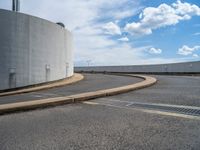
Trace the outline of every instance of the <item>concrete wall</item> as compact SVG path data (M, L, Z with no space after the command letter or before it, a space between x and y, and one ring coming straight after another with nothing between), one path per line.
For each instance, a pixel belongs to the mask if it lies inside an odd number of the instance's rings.
M152 73L163 74L180 73L200 73L200 61L198 62L194 62L178 63L170 64L152 65L144 65L126 66L105 66L99 67L101 66L93 67L75 67L75 70L76 72L85 71L105 72L119 72L136 73Z
M40 18L35 17L20 13L4 10L0 9L0 90L13 88L36 84L51 81L62 79L73 75L73 70L72 37L71 33L62 27L56 24Z

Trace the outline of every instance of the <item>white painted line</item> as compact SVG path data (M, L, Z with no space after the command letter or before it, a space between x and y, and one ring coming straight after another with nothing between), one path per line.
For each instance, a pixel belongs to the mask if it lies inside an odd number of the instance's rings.
M105 98L101 98L97 100L112 101L121 102L130 103L126 106L129 106L135 104L140 104L151 105L162 106L173 107L182 108L191 109L195 109L200 110L200 107L195 106L181 105L170 104L156 103L148 103L138 102L130 101L124 100L126 101L122 100L114 99Z
M145 113L149 113L163 115L175 117L179 117L189 119L193 119L200 120L200 116L195 116L183 114L172 112L168 112L156 110L152 110L140 108L126 107L129 105L130 105L132 104L129 104L125 106L119 106L111 104L101 103L96 103L97 106L97 104L100 105L105 106L118 108L123 109L128 109L128 110L132 109L138 111L144 112ZM133 104L135 102L131 103Z
M195 109L200 110L200 107L193 106L181 105L168 104L158 103L145 103L135 102L132 104L142 104L147 105L160 106L169 107L182 108L191 109Z
M134 104L134 102L132 102L126 105L128 107Z
M92 105L99 105L99 103L92 102L86 101L81 103Z
M153 110L140 109L140 111L147 112L145 113L150 113L157 114L170 116L179 117L190 119L193 119L200 120L200 117L198 116L187 115L185 114L176 113L172 112L174 113L161 111Z
M40 98L44 96L38 95L32 95L32 97Z

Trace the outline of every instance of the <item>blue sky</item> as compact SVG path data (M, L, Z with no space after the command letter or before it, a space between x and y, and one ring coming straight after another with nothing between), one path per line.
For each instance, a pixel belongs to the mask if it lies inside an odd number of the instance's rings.
M148 64L170 63L174 62L195 61L200 60L200 0L167 0L163 1L159 0L91 0L21 0L21 12L26 13L53 21L54 22L63 22L69 30L73 32L74 38L74 42L75 56L74 60L76 66L95 65L125 65ZM11 9L11 0L0 0L0 8L7 9Z

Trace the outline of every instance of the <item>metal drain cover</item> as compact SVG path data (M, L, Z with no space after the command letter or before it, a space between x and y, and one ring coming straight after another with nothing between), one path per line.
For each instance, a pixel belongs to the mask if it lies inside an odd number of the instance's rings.
M185 106L168 105L156 104L138 103L134 103L127 105L129 107L140 108L154 110L169 112L179 113L183 114L196 116L200 116L200 107L199 109L197 108L191 108L193 107L188 108L187 106L183 107Z
M151 110L166 112L169 112L174 113L187 115L200 117L200 107L190 106L179 105L156 103L147 103L128 101L119 100L106 98L102 98L95 101L93 101L101 105L111 106L123 108L133 108Z

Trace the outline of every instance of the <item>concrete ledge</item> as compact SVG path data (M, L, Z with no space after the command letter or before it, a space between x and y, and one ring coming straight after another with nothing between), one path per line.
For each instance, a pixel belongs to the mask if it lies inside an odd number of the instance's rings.
M49 106L54 106L59 105L72 103L84 101L102 97L109 96L113 95L120 94L131 91L150 86L156 83L157 81L158 80L152 77L146 76L137 75L125 74L123 75L125 76L129 76L136 77L144 79L144 81L136 83L137 84L132 84L125 86L115 88L100 90L92 92L82 93L74 95L62 97L51 98L47 99L35 100L32 101L15 103L0 105L0 115L17 111L31 110L32 109L41 108Z
M0 105L0 115L8 113L10 113L18 111L30 110L38 108L50 106L54 106L63 104L67 104L72 103L74 102L73 98L61 97L55 97L57 98L53 98L38 100L26 102L23 102L7 104Z
M78 94L69 96L69 97L74 99L74 102L79 102L88 100L98 98L107 96L106 90L104 91L99 90L99 91L90 92Z
M20 94L25 93L37 91L47 89L63 86L75 83L84 79L84 76L81 74L75 73L72 77L57 81L56 83L56 81L52 83L42 84L44 85L37 85L39 86L35 85L33 86L28 88L24 88L17 90L13 91L5 92L0 93L0 97L5 96Z
M156 83L157 81L158 80L152 77L139 75L124 74L124 76L130 76L144 79L144 81L137 83L125 86L120 87L118 88L114 88L101 91L107 94L106 95L106 96L110 96L124 93L139 89L147 87L152 85ZM122 75L121 73L120 75Z

